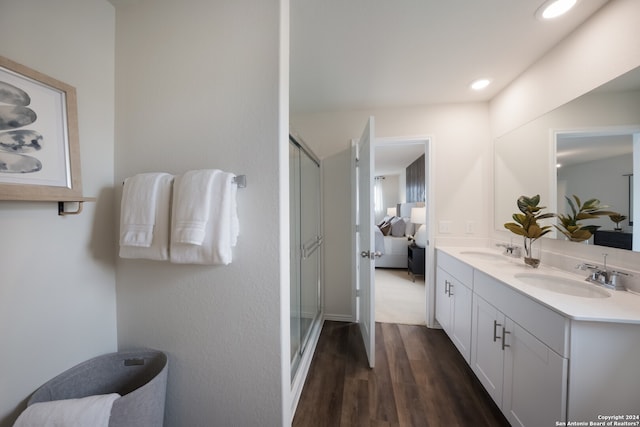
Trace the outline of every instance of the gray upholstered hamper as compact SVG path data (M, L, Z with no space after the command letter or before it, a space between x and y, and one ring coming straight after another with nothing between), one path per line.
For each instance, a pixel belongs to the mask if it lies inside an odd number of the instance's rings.
M57 376L35 391L28 401L28 405L40 402L86 397L92 395L116 393L121 395L113 404L109 423L109 427L159 427L163 425L168 363L166 355L160 351L148 349L142 349L105 354L81 363Z

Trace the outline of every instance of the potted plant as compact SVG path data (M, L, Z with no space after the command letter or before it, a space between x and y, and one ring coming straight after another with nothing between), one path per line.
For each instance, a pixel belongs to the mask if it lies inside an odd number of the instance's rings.
M526 264L535 268L539 267L540 259L534 257L532 251L532 244L538 239L551 231L551 225L546 225L542 226L537 222L540 220L555 217L554 213L542 213L542 210L546 208L538 206L540 202L540 194L532 197L520 196L517 200L517 206L521 213L515 213L511 216L515 222L505 223L504 227L515 234L523 236L524 240L524 247L525 255L524 260Z
M571 215L567 214L557 214L560 224L554 226L571 241L580 242L587 240L591 237L600 226L596 225L584 225L577 221L595 219L601 216L616 214L618 213L604 210L609 207L605 205L600 205L599 199L590 199L581 204L581 199L574 195L572 200L565 195L571 210Z
M622 231L622 226L621 228L619 223L628 218L625 216L619 213L614 213L609 215L609 217L616 225L614 229L616 231Z

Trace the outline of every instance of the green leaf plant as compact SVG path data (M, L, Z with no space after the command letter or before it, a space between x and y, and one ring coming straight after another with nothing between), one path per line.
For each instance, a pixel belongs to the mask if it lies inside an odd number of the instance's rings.
M614 213L609 215L608 215L611 221L615 223L616 225L615 230L621 230L620 224L618 224L628 218L626 216L619 213Z
M540 220L554 217L555 213L541 213L546 207L538 206L540 202L540 195L529 197L522 195L517 200L517 205L520 212L512 214L513 222L503 224L505 228L517 235L523 236L524 240L525 259L525 263L532 266L537 267L540 260L533 259L531 251L531 244L541 237L551 232L551 225L546 225L542 226L537 222Z
M580 242L590 239L591 237L600 226L596 225L584 225L578 221L584 220L595 219L601 216L618 214L615 212L605 210L610 206L601 205L598 199L590 199L582 203L578 196L573 195L573 200L565 195L571 210L571 215L567 214L557 214L560 224L554 226L571 241Z

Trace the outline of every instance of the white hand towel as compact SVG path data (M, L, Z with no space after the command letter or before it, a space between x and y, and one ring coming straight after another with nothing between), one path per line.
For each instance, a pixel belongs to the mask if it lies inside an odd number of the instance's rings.
M156 213L158 190L158 185L162 177L168 175L163 173L144 173L126 179L124 184L121 209L120 246L148 247L151 246L156 218Z
M155 212L155 223L151 245L148 247L120 245L119 255L121 258L134 259L145 259L161 261L165 260L169 260L169 239L171 222L170 218L171 214L171 201L174 176L167 174L161 174L158 181L157 186Z
M121 396L118 393L90 396L78 399L69 399L46 402L35 403L29 406L20 414L13 427L108 427L113 402Z
M175 184L173 211L172 242L196 245L202 245L205 237L205 228L210 216L213 194L212 188L214 179L221 171L217 170L196 170L186 172Z
M182 243L175 240L172 233L171 242L170 259L172 263L189 264L228 265L232 260L232 248L236 243L239 230L237 214L236 199L237 187L233 182L234 174L219 171L214 177L210 197L210 211L209 220L206 224L205 235L202 245L194 245ZM184 188L179 183L182 177L176 177L176 188ZM174 198L174 211L177 207L177 198Z

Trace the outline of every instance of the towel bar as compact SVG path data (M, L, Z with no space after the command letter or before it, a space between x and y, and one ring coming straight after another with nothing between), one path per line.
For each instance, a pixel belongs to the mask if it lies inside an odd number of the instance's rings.
M247 184L246 183L246 175L238 175L233 178L233 182L236 183L237 187L240 188L246 188Z
M246 175L238 175L233 178L233 183L235 183L236 184L238 188L246 188L247 185L246 180ZM124 182L123 180L123 184L124 186Z

